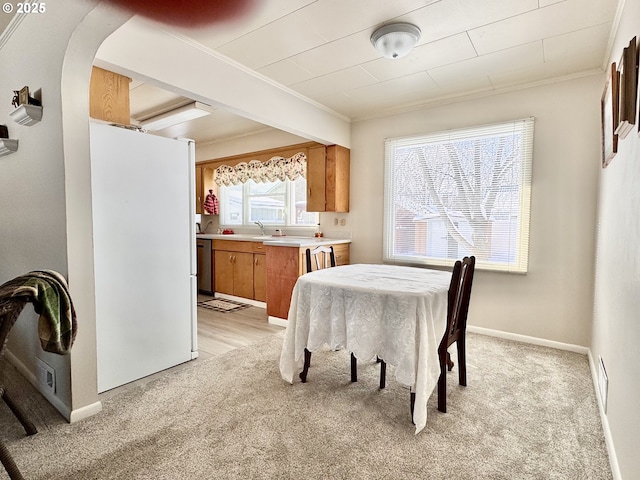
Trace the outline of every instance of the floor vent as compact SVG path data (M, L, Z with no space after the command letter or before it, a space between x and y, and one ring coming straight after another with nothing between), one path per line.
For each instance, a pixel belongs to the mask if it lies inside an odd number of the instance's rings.
M599 371L598 384L600 397L604 412L606 415L607 409L608 382L608 378L602 357L599 356Z
M36 358L37 363L37 367L38 379L40 385L46 390L54 394L56 393L55 371L52 367L44 362L40 359Z

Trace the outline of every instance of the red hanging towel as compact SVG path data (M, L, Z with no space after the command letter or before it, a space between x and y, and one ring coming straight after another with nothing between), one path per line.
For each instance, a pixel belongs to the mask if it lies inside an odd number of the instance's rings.
M205 213L213 215L219 215L219 202L217 198L213 192L213 190L209 190L209 194L207 196L203 205Z

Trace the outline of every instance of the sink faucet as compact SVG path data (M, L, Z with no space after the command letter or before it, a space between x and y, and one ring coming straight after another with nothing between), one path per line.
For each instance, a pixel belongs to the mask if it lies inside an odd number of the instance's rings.
M260 221L256 221L252 223L254 223L258 225L260 227L261 231L261 235L264 236L265 236L264 226Z

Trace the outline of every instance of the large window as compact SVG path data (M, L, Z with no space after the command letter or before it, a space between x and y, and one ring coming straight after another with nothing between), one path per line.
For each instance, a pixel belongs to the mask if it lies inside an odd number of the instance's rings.
M527 269L528 257L530 197L533 133L533 118L499 124L461 129L403 138L390 139L385 142L385 213L384 260L392 262L432 265L449 265L466 255L475 255L478 268L525 273Z
M315 226L318 222L318 213L306 212L306 180L302 176L293 181L289 180L258 183L252 180L234 185L219 187L221 224L230 226L237 225L251 225L258 220L267 226Z

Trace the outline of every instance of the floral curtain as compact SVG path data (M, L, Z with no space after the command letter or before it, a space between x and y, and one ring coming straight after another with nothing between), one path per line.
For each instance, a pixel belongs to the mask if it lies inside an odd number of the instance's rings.
M287 179L292 180L306 176L306 155L300 152L287 159L283 157L273 157L264 163L257 160L253 160L249 162L242 162L233 167L226 165L222 165L215 170L214 178L217 185L222 186L236 185L240 183L244 183L250 179L257 183L270 182L278 180L283 181Z

